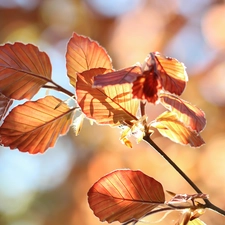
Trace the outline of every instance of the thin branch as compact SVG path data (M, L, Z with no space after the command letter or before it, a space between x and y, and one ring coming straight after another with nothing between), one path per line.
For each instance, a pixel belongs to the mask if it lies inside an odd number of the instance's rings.
M154 141L151 139L149 134L146 134L143 139L157 151L172 167L183 177L194 190L198 193L202 193L202 192L199 188L184 172L177 166L175 162L172 161L162 149L160 149L160 147L156 145ZM211 203L208 199L203 199L205 203L205 207L214 211L224 216L225 216L225 211Z

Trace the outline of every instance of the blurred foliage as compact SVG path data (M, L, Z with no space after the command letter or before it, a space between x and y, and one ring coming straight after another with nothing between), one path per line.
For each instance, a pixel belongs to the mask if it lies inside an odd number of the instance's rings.
M225 70L225 3L221 0L200 0L196 1L174 0L128 0L63 0L0 0L0 43L20 41L26 43L33 43L39 46L41 50L49 54L53 65L53 76L57 82L72 90L66 77L65 58L66 45L73 31L88 36L97 41L106 48L113 61L114 67L118 69L132 65L138 61L142 62L148 53L154 51L159 51L166 55L176 58L187 66L189 77L188 85L182 97L204 110L208 123L202 134L207 143L198 150L175 144L155 132L153 139L201 188L205 193L209 194L212 202L225 210L225 154L223 153L225 144L225 124L224 120L225 106L225 84L224 80ZM119 129L104 126L90 125L87 121L79 136L76 138L72 130L65 136L59 139L55 148L47 151L44 155L32 156L4 148L0 152L0 225L72 225L76 224L91 225L103 224L94 216L87 203L87 191L96 180L107 173L118 168L140 169L145 173L157 179L163 184L165 189L178 193L193 193L193 191L179 175L145 143L134 145L132 151L119 143ZM207 212L201 219L209 225L213 224L220 225L224 224L224 218L212 212ZM150 120L154 119L163 110L159 107L150 106L147 112ZM156 224L174 224L170 216L165 221ZM151 217L145 219L152 221Z

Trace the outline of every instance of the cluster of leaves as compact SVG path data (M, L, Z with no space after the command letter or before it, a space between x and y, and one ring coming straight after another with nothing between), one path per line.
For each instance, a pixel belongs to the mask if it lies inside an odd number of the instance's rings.
M99 124L105 124L122 128L121 141L128 146L133 146L127 137L131 134L135 135L139 141L153 133L152 128L156 128L161 134L175 142L183 144L189 144L194 147L201 146L204 142L200 135L205 125L206 121L203 111L179 97L184 90L188 79L184 65L175 59L163 56L156 51L149 54L143 64L137 64L131 67L120 70L114 70L110 58L105 50L95 42L86 37L74 33L67 46L66 59L67 74L75 92L71 93L52 80L51 64L48 56L45 52L41 52L36 46L29 44L25 45L21 43L7 44L0 46L0 114L2 122L0 129L0 140L2 145L8 146L12 149L16 148L23 152L36 153L42 153L54 145L59 135L65 134L73 123L77 135L80 131L84 117ZM139 171L118 170L100 179L89 191L89 203L95 214L101 219L110 222L118 220L122 223L136 222L145 215L157 212L159 206L163 210L177 209L185 212L179 224L202 224L198 218L205 206L195 201L196 198L205 198L205 196L184 196L179 199L180 195L175 195L172 200L166 202L161 184ZM48 88L60 91L73 98L76 104L74 107L69 107L67 103L53 96L47 96L34 102L30 99L42 88ZM163 105L167 110L152 121L148 122L145 112L146 103ZM9 110L13 100L21 100L26 98L28 101ZM81 114L74 119L75 112L79 110Z

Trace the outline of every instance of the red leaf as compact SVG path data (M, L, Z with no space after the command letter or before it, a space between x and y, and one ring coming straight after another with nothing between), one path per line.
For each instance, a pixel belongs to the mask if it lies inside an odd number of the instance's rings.
M191 129L196 131L199 132L205 128L206 122L205 115L203 111L197 107L192 105L192 104L173 95L165 94L161 94L160 96L160 100L161 104L171 111L173 111L177 116L178 120L185 124L186 127L191 127Z
M104 48L103 48L96 42L91 40L87 37L81 36L75 33L74 33L68 44L67 48L66 59L67 74L70 80L70 82L75 88L77 76L77 73L81 73L92 68L100 68L112 69L112 65L111 60Z
M29 101L25 103L14 108L5 119L4 122L0 128L0 136L1 142L4 146L8 146L12 149L18 148L21 152L28 152L34 154L39 152L42 153L49 147L53 147L59 135L65 134L68 130L72 122L73 113L74 109L70 109L66 104L61 102L61 100L51 96L46 97L33 102ZM59 106L56 108L54 107Z
M139 102L135 99L132 98L131 88L131 84L124 84L112 86L108 86L104 88L93 88L93 77L101 73L104 77L104 73L108 73L110 71L103 68L95 68L78 74L76 87L77 101L83 112L88 118L93 119L99 124L103 124L120 125L124 121L128 121L137 120L136 115L138 108Z
M188 80L188 77L185 70L185 66L180 62L177 60L173 58L163 56L158 52L153 52L155 53L150 53L146 60L147 64L147 67L151 69L153 66L155 72L158 76L160 80L160 82L162 86L165 90L175 94L177 95L181 95L184 90L185 87Z
M110 223L114 221L118 221L122 223L132 220L137 220L144 216L156 207L165 202L165 198L162 185L154 179L146 175L140 171L124 170L117 170L110 173L103 177L92 186L88 193L88 200L90 207L93 211L96 216L102 221L106 221Z
M7 97L19 100L24 98L31 99L38 91L44 84L51 81L51 64L49 58L46 53L40 52L38 48L34 45L30 44L25 45L21 43L16 43L14 44L5 44L4 46L0 46L0 91Z
M7 112L9 108L12 104L13 103L12 99L9 98L0 93L0 120L4 117Z

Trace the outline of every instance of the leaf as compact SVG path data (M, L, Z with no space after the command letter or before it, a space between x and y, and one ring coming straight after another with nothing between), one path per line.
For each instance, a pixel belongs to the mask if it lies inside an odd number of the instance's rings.
M13 103L12 99L9 98L5 96L1 93L0 94L0 120L2 120L2 119L6 114L9 108L12 104Z
M142 71L140 67L138 66L134 66L132 67L126 68L121 70L110 72L104 75L105 76L98 75L94 77L94 86L97 87L104 87L110 85L122 84L127 83L131 83L136 80L138 76L142 74Z
M165 107L177 115L178 120L185 124L186 127L191 127L191 129L196 131L199 132L205 128L206 122L205 115L203 111L197 107L188 102L177 97L173 95L165 94L161 94L160 97L160 101L164 107Z
M197 218L198 219L195 219L191 221L189 221L187 225L206 225L203 221Z
M77 116L73 122L72 127L72 128L75 134L75 136L79 136L77 135L79 134L81 129L82 129L84 118L85 117L83 113L81 113L78 117Z
M107 73L112 70L107 70L103 68L95 68L78 74L76 87L77 101L83 112L88 118L93 119L100 124L104 124L119 125L125 121L137 120L136 115L139 103L138 100L132 98L131 88L131 84L125 84L112 86L108 86L104 88L92 88L93 82L93 77L97 75Z
M108 69L112 69L112 65L111 60L105 49L101 47L98 43L86 37L74 33L69 42L67 46L66 61L67 74L70 80L71 86L72 84L75 88L77 77L77 73L81 73L92 68L98 68L100 67Z
M160 115L160 116L156 118L156 120L151 123L151 126L157 128L160 133L164 136L167 137L173 141L177 143L184 144L189 144L193 147L198 147L205 143L204 141L198 133L185 126L184 124L177 119L176 115L175 115L171 112L165 112Z
M159 76L160 82L162 86L165 90L175 94L177 95L181 95L185 88L188 78L187 73L186 73L184 64L173 58L169 57L162 56L159 52L154 52L150 53L146 60L147 61L147 65L150 69L153 65L156 74Z
M91 188L88 193L88 200L90 207L93 211L96 216L102 221L106 221L110 223L116 221L123 223L131 220L137 220L144 216L156 207L165 202L165 198L162 185L154 179L146 175L140 171L134 171L127 169L125 170L117 170L110 173L103 177L94 184Z
M27 99L31 99L38 91L44 84L51 81L51 64L48 56L45 52L40 52L38 48L34 45L30 44L25 45L18 42L14 44L6 44L0 47L0 91L7 97L19 100L26 98Z
M52 96L48 96L33 102L31 101L26 102L22 105L17 106L11 111L5 119L4 122L0 128L0 133L1 145L8 146L12 149L18 148L21 152L28 152L32 154L41 153L45 152L49 147L53 147L59 135L66 134L72 122L73 113L74 109L70 109L65 103L59 104L62 101ZM54 108L58 105L57 109Z

